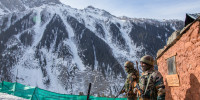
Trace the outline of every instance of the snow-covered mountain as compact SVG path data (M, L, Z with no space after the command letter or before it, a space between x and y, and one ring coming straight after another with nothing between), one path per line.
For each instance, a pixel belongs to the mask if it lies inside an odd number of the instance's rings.
M0 77L1 79L12 82L16 81L23 84L33 86L37 86L41 88L60 93L73 94L77 94L80 92L87 93L89 83L92 83L91 95L95 95L103 93L110 96L117 94L123 85L126 74L123 67L123 63L128 60L135 61L145 54L149 54L155 56L158 49L162 48L166 43L167 39L174 30L181 29L184 25L183 21L177 20L164 20L146 19L142 18L140 19L124 17L117 17L104 10L103 10L90 6L84 9L75 9L61 3L57 0L15 0L15 4L12 0L0 0Z
M30 8L38 7L44 4L52 5L57 4L61 4L59 0L0 0L0 12L1 14L5 13L4 14L8 13L17 12L24 11Z

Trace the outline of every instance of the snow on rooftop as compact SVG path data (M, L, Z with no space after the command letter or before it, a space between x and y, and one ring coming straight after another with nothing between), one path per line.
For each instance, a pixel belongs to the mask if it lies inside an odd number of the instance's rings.
M4 93L0 93L0 100L28 100L20 97L18 97L8 94Z

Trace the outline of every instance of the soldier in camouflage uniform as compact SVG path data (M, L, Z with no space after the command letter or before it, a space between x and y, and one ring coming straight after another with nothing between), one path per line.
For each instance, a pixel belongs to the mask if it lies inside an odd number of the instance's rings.
M163 78L161 74L156 70L154 70L154 61L152 56L146 55L141 58L140 62L142 69L143 72L141 76L139 82L139 86L138 83L135 89L134 88L134 93L136 93L137 92L140 96L140 100L165 100L165 87L163 82Z
M125 91L127 98L127 100L137 100L136 95L136 93L133 93L133 89L137 86L136 85L139 81L139 74L137 70L133 68L135 67L134 66L132 62L128 61L124 64L125 70L128 74L127 78L125 82L124 88L122 89L121 93L124 93Z

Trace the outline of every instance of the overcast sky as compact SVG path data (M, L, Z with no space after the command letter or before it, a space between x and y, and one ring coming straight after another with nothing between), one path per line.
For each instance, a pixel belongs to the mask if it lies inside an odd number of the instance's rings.
M188 13L200 13L200 0L59 0L63 3L67 5L69 5L73 8L83 9L90 5L91 5L96 8L103 9L109 12L113 15L118 16L125 16L133 18L144 18L163 19L176 19L185 20L185 14Z

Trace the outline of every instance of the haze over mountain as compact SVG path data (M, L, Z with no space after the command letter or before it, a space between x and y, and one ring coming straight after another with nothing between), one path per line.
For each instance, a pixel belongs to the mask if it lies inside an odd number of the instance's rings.
M0 78L6 81L14 82L16 81L23 84L33 86L37 86L41 88L60 93L73 94L77 94L80 92L87 94L88 84L92 82L92 95L102 94L103 93L110 96L115 95L120 90L123 85L126 75L123 67L123 63L128 60L133 61L139 60L139 58L145 54L149 54L155 57L157 51L165 45L168 37L176 30L182 29L184 24L183 21L177 20L167 20L143 19L123 17L117 17L104 10L103 10L90 6L84 9L75 9L61 3L57 0L15 0L15 2L11 0L0 0Z

